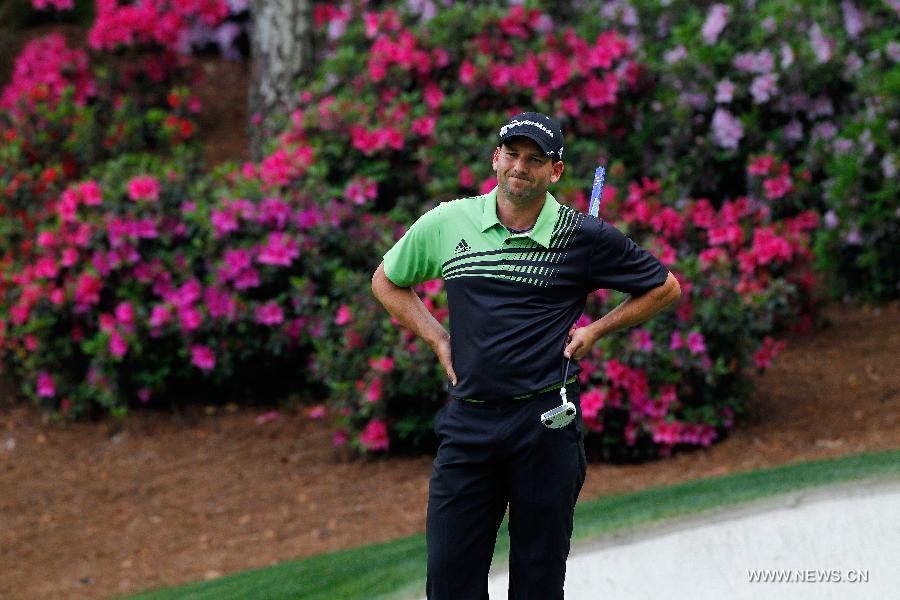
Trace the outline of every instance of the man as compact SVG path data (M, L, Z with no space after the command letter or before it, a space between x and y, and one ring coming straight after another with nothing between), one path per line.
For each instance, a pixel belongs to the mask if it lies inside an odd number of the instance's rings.
M434 426L440 442L430 483L427 519L427 595L430 600L487 600L488 574L498 529L508 505L510 545L510 598L548 600L563 597L565 563L570 547L574 506L585 478L586 468L576 377L578 363L600 337L643 321L680 297L680 288L674 277L653 257L612 226L559 204L546 190L563 175L563 136L558 122L545 115L529 112L518 115L501 128L492 161L498 184L490 194L442 203L418 219L385 257L373 276L373 293L392 315L429 344L447 373L452 400L437 413ZM452 334L436 321L409 286L440 277L446 282ZM575 328L574 323L582 313L588 293L601 288L621 290L632 295L604 317L585 327ZM564 386L580 417L560 429L546 428L539 415L560 405L560 388ZM568 359L573 361L563 382Z

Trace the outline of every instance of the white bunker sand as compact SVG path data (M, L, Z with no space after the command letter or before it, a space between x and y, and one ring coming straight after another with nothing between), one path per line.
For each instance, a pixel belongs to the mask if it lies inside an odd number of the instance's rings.
M642 598L664 598L695 600L783 599L788 600L837 600L897 598L900 587L900 478L858 481L804 490L640 527L598 539L575 542L567 562L566 593L567 600L632 600ZM507 598L508 576L506 564L492 569L489 586L491 599ZM789 582L749 582L751 570L783 571Z

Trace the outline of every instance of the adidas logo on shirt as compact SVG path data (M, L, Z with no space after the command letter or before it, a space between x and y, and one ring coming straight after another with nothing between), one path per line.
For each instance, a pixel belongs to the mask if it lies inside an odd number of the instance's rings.
M461 253L466 252L470 250L470 246L468 244L465 239L461 239L455 248L455 253Z

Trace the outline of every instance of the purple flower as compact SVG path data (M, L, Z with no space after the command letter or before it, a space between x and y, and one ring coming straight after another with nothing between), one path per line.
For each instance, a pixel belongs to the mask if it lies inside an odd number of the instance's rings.
M850 39L857 39L864 26L862 13L848 0L843 0L841 4L845 29Z
M682 45L680 45L664 53L664 61L668 64L672 64L681 60L687 56L687 49Z
M851 52L846 59L846 68L844 74L845 78L849 79L855 76L863 66L863 61L855 52ZM897 48L900 48L899 44Z
M762 29L769 33L774 32L777 26L777 23L773 16L767 16L760 24Z
M735 89L734 83L727 79L722 79L716 86L716 94L715 101L719 103L731 103Z
M774 59L770 51L766 49L755 54L751 52L738 54L735 58L733 63L736 68L741 71L762 74L771 72L774 67Z
M755 78L751 84L750 91L754 99L754 104L760 104L767 101L778 91L776 83L777 79L777 75L769 73L770 74L761 75Z
M887 45L885 49L887 56L894 62L900 62L900 43L892 40Z
M837 128L832 122L823 122L816 125L812 130L810 135L813 142L820 140L831 140L837 133Z
M725 4L714 4L709 11L706 19L702 27L702 35L706 44L713 44L717 41L718 37L726 25L731 10Z
M832 55L832 48L834 44L833 40L826 39L818 23L814 23L810 31L810 43L818 63L824 63L830 60Z
M786 43L782 43L780 50L781 58L781 69L787 69L793 64L795 56L792 47Z
M845 242L849 245L861 245L861 236L857 227L852 227L844 236Z
M884 175L886 179L891 179L895 177L897 173L897 167L892 155L886 154L883 158L880 164Z
M840 224L840 220L834 210L829 209L824 216L824 222L827 229L832 230L836 228Z
M739 119L735 118L729 111L721 108L717 108L713 115L712 122L713 135L715 142L723 148L732 149L736 149L740 140L743 136L743 127Z
M803 139L803 123L802 123L796 119L784 126L784 139L791 142L797 142Z
M849 152L853 147L853 143L851 140L844 138L837 138L833 144L835 153L840 154L845 154Z
M830 116L834 114L834 108L831 99L825 96L815 98L808 110L808 115L810 119L813 119L822 116Z

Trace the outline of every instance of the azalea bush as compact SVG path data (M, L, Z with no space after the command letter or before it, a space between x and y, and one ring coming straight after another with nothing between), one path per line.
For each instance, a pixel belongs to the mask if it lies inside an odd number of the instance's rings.
M783 186L784 161L763 153L746 157L739 177L748 185L741 197L685 200L658 180L645 180L618 214L616 182L625 185L637 171L628 160L628 137L651 79L646 66L634 59L634 46L614 30L583 37L572 28L555 28L550 16L537 9L450 8L428 17L391 10L364 12L358 22L331 11L327 16L340 22L332 53L317 75L303 89L301 106L286 125L286 136L306 140L320 156L330 156L327 178L338 187L349 180L345 193L362 205L389 214L405 226L437 201L491 190L496 182L489 162L497 124L526 106L561 116L567 136L566 173L554 191L557 199L585 211L587 184L598 160L612 157L605 215L658 255L684 281L685 299L677 315L661 316L642 330L656 349L648 356L631 352L627 342L615 336L598 345L597 355L583 365L591 428L606 457L652 456L680 445L709 444L731 428L750 387L748 376L768 366L781 345L769 335L791 326L809 327L816 304L809 235L818 225L817 213L803 210L803 185ZM333 313L323 316L324 335L316 337L316 369L331 391L331 405L340 422L334 441L366 451L413 448L431 444L430 419L447 396L441 387L444 376L427 346L390 319L369 295L368 278L383 253L403 230L385 238L364 272L331 289ZM437 318L447 324L446 298L439 281L417 290ZM597 318L612 307L596 301L584 319ZM599 393L610 399L605 405L589 404ZM670 347L672 340L684 338L683 347ZM628 388L630 381L644 381L644 387ZM667 399L665 409L658 408L660 393ZM696 209L696 223L683 215ZM611 364L602 356L621 357Z
M749 194L770 201L776 217L813 209L828 216L816 237L817 264L831 292L883 300L900 295L891 248L897 247L900 218L896 189L898 88L900 77L900 5L894 2L877 3L764 0L735 0L704 5L683 1L637 0L633 2L603 2L600 10L580 15L575 26L582 32L614 27L635 44L635 57L652 72L653 86L642 99L634 130L618 149L632 175L655 177L672 198L707 197L717 204L720 198ZM750 159L760 154L773 154L782 168L762 182L744 170Z
M773 220L770 205L745 197L724 201L717 210L706 198L684 202L677 211L664 205L660 182L646 179L628 184L627 195L612 188L605 211L608 218L658 256L682 283L682 298L675 310L665 311L639 327L601 339L588 359L582 360L582 414L588 429L598 435L588 437L604 458L641 459L669 454L678 447L707 446L727 434L741 415L752 386L753 375L768 368L785 343L774 339L771 333L785 328L809 329L817 306L810 239L818 224L818 215L810 210L787 219ZM625 296L602 289L590 297L582 325L611 311Z

